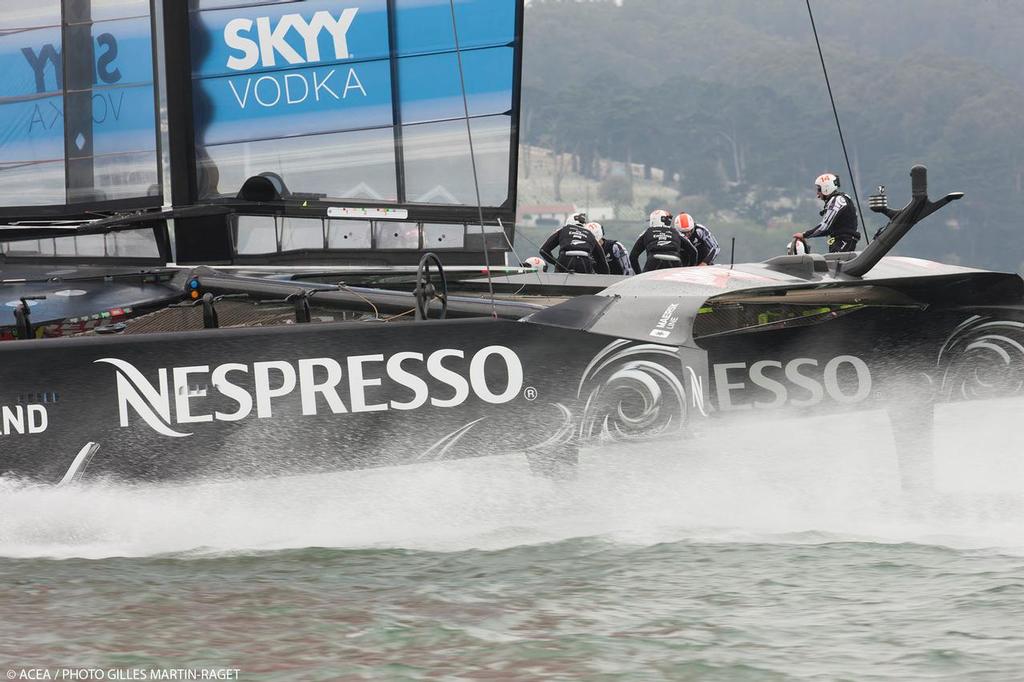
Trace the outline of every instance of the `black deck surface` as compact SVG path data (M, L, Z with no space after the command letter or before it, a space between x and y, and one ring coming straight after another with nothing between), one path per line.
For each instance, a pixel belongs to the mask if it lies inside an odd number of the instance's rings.
M36 325L53 323L97 314L117 308L148 309L182 297L182 288L166 281L154 281L154 274L159 270L127 267L64 266L53 264L31 265L4 265L0 272L0 327L11 327L15 324L14 311L21 297L46 296L45 300L30 301L32 323Z

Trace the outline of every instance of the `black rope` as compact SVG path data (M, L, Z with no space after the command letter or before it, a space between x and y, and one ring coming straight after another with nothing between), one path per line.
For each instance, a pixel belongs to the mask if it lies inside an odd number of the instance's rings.
M484 223L483 213L471 126L461 50L459 41L454 0L450 0L450 5L454 42L458 65L469 147L477 204L479 221L481 232L487 277L492 309L492 318L497 319L491 269L487 244L486 229Z
M806 0L807 7L827 87L846 163L857 206L858 215L867 243L870 244L870 240L864 220L857 188L839 118L830 82L811 7L810 0Z

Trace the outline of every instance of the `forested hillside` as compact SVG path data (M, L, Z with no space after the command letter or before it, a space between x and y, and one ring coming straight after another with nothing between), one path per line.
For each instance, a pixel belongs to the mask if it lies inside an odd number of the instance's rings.
M631 0L581 3L533 0L527 11L522 142L571 154L581 175L603 174L601 159L625 160L666 170L666 182L679 192L679 201L704 208L720 231L774 225L809 227L817 219L811 180L821 171L834 170L850 185L804 0ZM1018 219L1024 209L1024 22L1024 3L1011 0L965 3L959 0L860 0L854 3L812 2L863 205L876 184L888 185L892 205L902 205L909 196L909 167L918 161L929 166L932 194L963 190L968 198L921 225L902 248L904 253L1017 271L1024 260L1024 228ZM867 214L870 232L882 223L872 214Z

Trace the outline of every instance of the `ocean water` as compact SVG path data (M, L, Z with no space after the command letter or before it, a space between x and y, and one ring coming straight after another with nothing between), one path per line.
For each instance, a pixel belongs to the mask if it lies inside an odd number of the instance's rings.
M508 457L286 479L180 486L87 485L63 490L0 481L0 679L172 679L205 674L247 680L421 679L772 680L1012 680L1024 678L1024 437L1016 426L1024 401L1007 400L944 406L937 411L936 490L911 494L901 491L887 415L875 410L839 419L749 419L672 444L605 447L585 452L575 480L552 481L531 476L523 460Z

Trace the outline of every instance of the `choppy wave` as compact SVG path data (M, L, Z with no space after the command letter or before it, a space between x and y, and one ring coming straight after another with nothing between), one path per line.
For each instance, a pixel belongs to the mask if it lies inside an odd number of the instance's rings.
M59 489L0 480L0 556L69 558L208 553L246 553L310 547L351 548L403 548L439 551L498 549L590 536L637 546L679 541L803 543L836 541L911 542L966 548L994 548L1015 554L1024 548L1024 434L1014 426L1024 402L1017 399L942 406L937 413L937 493L913 496L901 493L887 415L880 411L855 413L842 418L750 419L683 441L608 446L584 452L577 479L557 482L532 476L522 458L506 457L284 479L177 486L92 484Z

